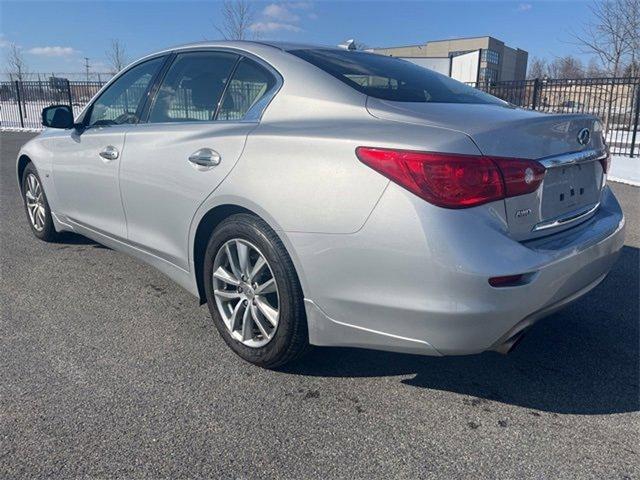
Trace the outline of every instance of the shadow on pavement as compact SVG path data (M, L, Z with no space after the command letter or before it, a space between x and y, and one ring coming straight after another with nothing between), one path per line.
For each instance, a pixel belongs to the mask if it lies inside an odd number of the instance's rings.
M111 249L105 246L90 239L79 234L71 232L61 232L56 240L56 244L73 245L88 245L98 249Z
M606 280L586 296L566 309L539 322L512 353L506 356L490 352L479 355L462 357L426 357L353 349L317 348L300 362L283 371L293 374L334 377L374 377L404 375L415 375L401 383L414 387L449 391L478 398L470 404L476 405L488 400L556 413L583 414L611 414L640 410L638 389L640 357L639 350L639 257L637 248L624 247L619 260Z

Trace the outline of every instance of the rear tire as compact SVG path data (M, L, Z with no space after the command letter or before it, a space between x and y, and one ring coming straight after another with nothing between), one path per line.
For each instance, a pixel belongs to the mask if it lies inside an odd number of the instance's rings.
M28 222L32 232L38 238L47 242L51 242L55 241L58 235L54 226L49 205L47 199L42 182L35 167L32 163L28 163L23 173L22 180L22 195Z
M229 347L244 360L265 368L275 368L297 359L308 350L308 332L302 290L293 264L279 237L262 219L250 214L236 214L222 221L213 232L205 253L203 273L206 298L211 315L219 332ZM256 271L256 264L262 266Z

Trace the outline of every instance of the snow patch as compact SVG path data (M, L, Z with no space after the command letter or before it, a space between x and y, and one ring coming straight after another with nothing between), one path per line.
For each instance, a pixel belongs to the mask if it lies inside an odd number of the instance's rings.
M640 186L640 157L631 158L627 156L615 155L611 159L611 165L610 172L608 176L608 180L627 184L635 186Z
M6 127L2 126L4 127L0 127L0 132L27 132L38 133L45 129L43 128L32 128L10 127Z

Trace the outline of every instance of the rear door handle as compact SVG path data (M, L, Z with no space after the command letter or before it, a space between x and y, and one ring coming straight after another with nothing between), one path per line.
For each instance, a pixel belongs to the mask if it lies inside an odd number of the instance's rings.
M110 145L106 147L98 154L105 159L110 161L118 159L119 153L116 147Z
M195 165L206 167L210 167L217 166L221 162L221 158L220 154L213 150L209 148L203 148L198 150L189 156L188 159L189 162Z

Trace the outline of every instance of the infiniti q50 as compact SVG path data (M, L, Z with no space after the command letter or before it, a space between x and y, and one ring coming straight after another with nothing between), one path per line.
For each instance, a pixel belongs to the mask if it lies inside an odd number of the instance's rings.
M600 121L590 115L548 115L518 108L447 77L400 59L362 52L312 46L259 42L210 42L167 49L131 64L102 88L75 119L68 105L54 105L43 110L44 132L21 148L16 169L29 224L36 237L51 242L62 231L76 232L152 264L205 303L222 338L243 359L265 367L275 367L297 358L311 345L360 347L432 355L472 354L490 350L507 352L537 320L576 300L604 280L624 242L624 217L606 181L609 158Z

